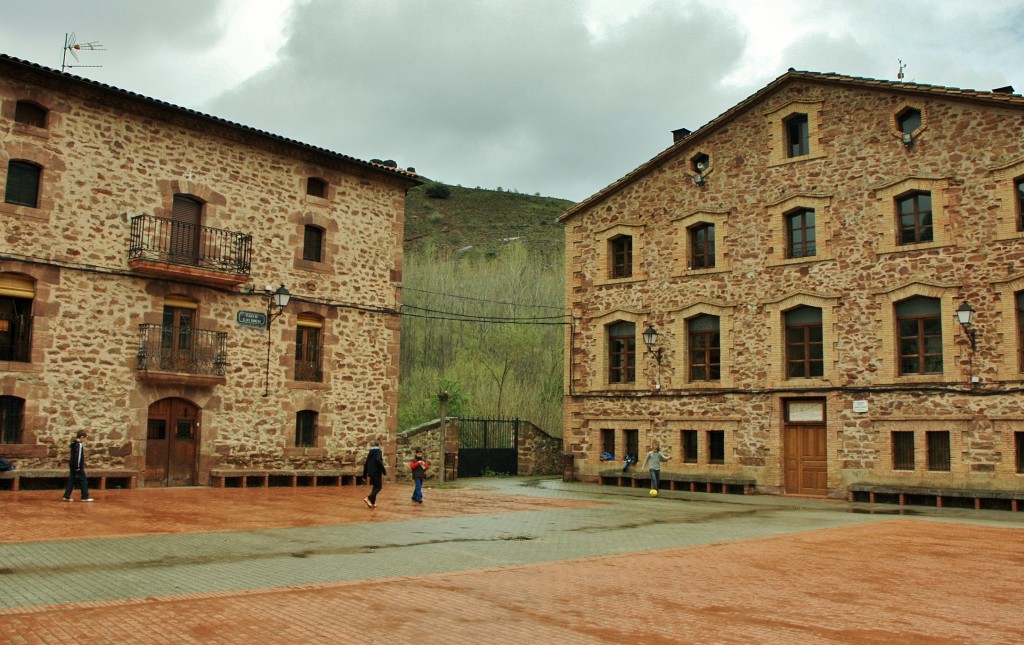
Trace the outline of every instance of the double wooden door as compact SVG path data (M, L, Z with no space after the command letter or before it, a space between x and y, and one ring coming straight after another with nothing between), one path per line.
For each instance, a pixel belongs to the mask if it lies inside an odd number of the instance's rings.
M147 434L145 486L190 486L196 483L199 408L187 400L176 398L168 398L153 403L149 409Z

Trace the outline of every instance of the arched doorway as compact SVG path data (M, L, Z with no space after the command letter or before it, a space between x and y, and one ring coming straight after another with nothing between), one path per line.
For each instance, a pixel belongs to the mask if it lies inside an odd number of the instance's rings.
M187 400L176 398L165 398L150 405L148 417L145 479L146 486L190 486L196 483L196 464L200 408Z

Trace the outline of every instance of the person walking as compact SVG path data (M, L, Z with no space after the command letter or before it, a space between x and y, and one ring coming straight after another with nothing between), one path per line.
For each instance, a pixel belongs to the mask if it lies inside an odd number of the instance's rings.
M641 470L649 464L650 466L651 491L657 491L659 487L660 471L662 462L670 460L671 459L660 452L660 443L656 441L652 443L652 448L645 459L644 463L641 467Z
M70 444L69 475L63 496L63 500L67 502L73 501L71 496L76 483L79 487L81 492L81 500L85 502L93 502L88 489L87 475L85 470L84 447L82 441L88 436L85 431L79 430Z
M422 487L426 472L431 464L423 459L423 453L420 448L416 448L414 452L414 457L410 464L415 487L411 501L422 504L423 500Z
M376 506L376 499L378 494L382 488L383 478L386 474L386 469L381 448L375 442L371 447L364 463L363 472L363 477L367 478L372 487L370 493L363 501L369 508L374 509Z

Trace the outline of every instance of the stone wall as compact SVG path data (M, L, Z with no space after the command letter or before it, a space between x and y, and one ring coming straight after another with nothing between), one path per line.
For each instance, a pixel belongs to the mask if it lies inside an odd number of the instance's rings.
M562 455L562 439L550 436L542 429L527 421L519 421L518 455L518 476L552 475L561 473ZM417 446L424 451L424 458L432 464L439 464L440 419L436 419L400 433L397 439L398 462L399 466L396 472L399 479L410 479L411 475L408 467ZM445 451L457 454L459 448L458 437L458 419L449 419L446 425L446 436Z
M0 61L0 186L4 185L9 159L25 159L43 167L39 208L0 203L0 272L28 276L34 282L32 358L28 363L0 362L0 395L20 397L26 403L22 444L0 444L0 454L14 456L22 468L57 466L66 456L68 438L77 429L88 430L91 466L146 469L148 409L158 400L182 398L200 407L194 482L207 483L210 468L222 466L282 468L335 468L360 463L367 445L376 438L393 448L396 431L399 323L396 311L401 280L404 193L416 180L348 158L114 90ZM132 216L171 217L172 198L179 192L203 201L203 225L253 236L250 279L233 288L182 275L165 279L133 273L128 262ZM164 384L142 379L136 368L140 323L161 324L164 300L171 295L197 302L196 328L227 332L227 374L217 385ZM323 383L294 379L296 322L302 313L320 317L324 342ZM291 291L292 301L268 331L237 324L237 311L267 311L266 289L282 284ZM295 448L296 413L305 409L318 412L316 446ZM13 122L16 101L31 100L49 110L45 129ZM325 251L322 263L303 260L303 231L308 223L324 229ZM324 178L329 188L324 198L306 195L308 177Z
M637 430L642 456L653 439L675 458L666 469L708 475L729 473L753 476L762 492L794 492L794 481L786 482L783 411L790 401L824 399L829 495L843 496L846 484L862 481L1002 489L1022 486L1015 469L1014 434L1024 430L1020 401L1022 378L1014 294L1024 289L1024 233L1018 232L1014 180L1024 175L1024 98L971 98L922 86L828 80L798 73L769 87L566 215L566 301L577 324L568 340L564 440L582 479L597 479L603 428L616 433L619 463L626 430ZM894 304L915 295L940 301L942 372L922 375L899 374ZM786 378L783 313L802 304L822 310L825 368L821 378ZM689 379L686 321L700 313L720 318L722 377L716 382ZM934 242L898 245L894 198L916 190L932 193ZM636 329L636 378L633 383L609 384L606 327L617 321L633 322ZM815 209L818 252L813 258L787 258L784 214L801 207ZM725 432L725 463L708 463L703 445L697 463L680 464L683 430ZM712 269L691 267L688 229L704 222L716 225L716 264ZM784 155L783 120L795 111L809 115L811 154L790 158ZM607 248L613 236L633 235L633 276L611 278ZM916 469L894 471L890 437L893 430L915 430ZM928 470L925 432L950 432L951 471ZM956 308L966 300L977 310L977 352L973 352L954 316ZM923 121L908 147L901 139L896 117L907 107L922 111ZM646 352L640 333L650 324L659 332L660 361ZM691 160L702 152L711 158L699 187Z

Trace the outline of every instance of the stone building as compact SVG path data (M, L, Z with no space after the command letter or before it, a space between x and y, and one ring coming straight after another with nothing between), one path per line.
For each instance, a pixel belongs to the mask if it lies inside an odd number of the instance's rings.
M393 449L397 428L398 318L405 191L418 183L415 173L370 163L0 54L0 185L6 190L0 208L0 451L24 473L66 465L69 435L86 429L91 469L127 473L144 486L207 484L217 468L261 469L284 474L302 469L342 471L360 465L368 443L378 438ZM291 293L285 307L272 306L272 292Z
M566 302L575 323L567 339L564 440L580 479L637 483L647 476L622 467L626 453L644 456L654 440L673 458L662 469L673 487L726 492L735 486L761 492L843 497L858 491L931 491L932 496L984 493L1009 499L1024 489L1024 340L1024 98L1008 87L986 92L791 70L696 131L678 130L670 148L566 212ZM957 318L970 308L975 318L965 326Z

